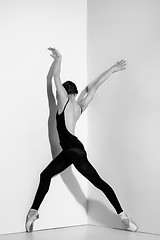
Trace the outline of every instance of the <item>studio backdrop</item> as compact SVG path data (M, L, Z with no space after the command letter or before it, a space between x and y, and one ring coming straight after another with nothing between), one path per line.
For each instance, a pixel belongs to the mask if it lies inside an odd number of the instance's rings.
M1 0L0 5L0 63L1 67L0 74L0 111L1 115L0 124L0 187L1 191L0 204L0 211L1 215L0 224L0 234L25 231L25 219L34 198L39 182L39 174L49 163L53 158L52 153L55 157L61 149L58 146L58 141L54 118L56 110L55 101L52 102L53 112L49 120L50 113L48 104L47 87L47 76L52 60L48 47L55 47L62 53L62 72L61 77L63 82L69 79L75 82L80 91L86 84L86 27L87 8L85 0L33 0L12 0ZM49 193L47 195L39 211L40 217L36 223L34 229L41 229L82 224L87 222L86 208L86 194L87 182L72 166L63 173L52 180ZM79 123L76 133L83 142L86 143L86 119L85 114ZM48 134L50 137L53 147L51 151ZM55 93L54 82L53 84L53 92ZM48 124L50 128L50 134L48 131Z
M111 76L98 91L88 111L88 138L89 157L99 171L101 175L114 189L126 213L130 215L139 227L139 231L156 233L160 233L159 217L160 213L159 203L160 199L159 185L160 181L159 177L160 171L160 74L159 70L160 62L160 1L156 0L88 0L88 80L89 82L105 69L122 59L126 60L127 66L125 70ZM89 218L89 223L99 224L110 227L120 227L120 222L113 208L106 200L103 194L99 194L96 189L90 186L88 194Z
M126 60L127 66L126 70L113 75L99 88L91 104L78 123L76 134L86 147L89 160L106 182L112 186L124 210L136 223L141 231L151 233L160 233L159 222L160 211L159 206L160 195L159 191L160 153L159 149L160 137L160 75L159 71L160 61L160 0L22 0L0 0L0 7L0 102L1 117L0 122L0 187L1 191L0 204L0 234L25 231L25 218L34 198L38 186L40 173L61 150L59 146L54 117L56 112L56 102L53 97L51 104L53 111L50 111L47 92L47 76L52 60L48 47L55 47L62 53L62 82L69 80L75 82L80 91L98 75L121 59ZM107 227L122 228L121 223L115 211L104 195L92 185L72 166L58 176L52 179L50 189L39 210L40 218L35 224L35 230L84 224L94 224ZM52 89L55 95L54 84Z

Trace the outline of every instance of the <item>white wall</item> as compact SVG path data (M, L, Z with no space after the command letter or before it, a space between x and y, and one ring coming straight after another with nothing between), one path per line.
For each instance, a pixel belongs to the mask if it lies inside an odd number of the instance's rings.
M110 77L110 78L98 91L88 111L88 126L89 156L92 163L97 169L102 177L113 187L126 213L130 215L138 225L140 231L156 233L160 233L159 222L160 209L159 204L160 194L159 190L160 154L159 148L160 138L160 74L159 70L160 62L160 1L156 0L88 0L88 80L90 81L117 61L123 59L127 61L127 69ZM103 194L90 185L88 193L89 203L89 223L93 223L110 227L121 227L116 213Z
M159 131L160 108L159 103L159 61L160 51L159 42L160 38L159 21L160 2L156 0L120 0L88 0L88 81L92 80L100 73L120 59L124 58L127 62L127 69L111 77L98 91L88 111L88 123L89 159L99 172L102 177L112 186L125 210L137 223L141 231L159 233L159 199L160 195L158 191L159 175ZM24 231L25 218L28 210L32 203L39 181L39 174L59 151L57 135L54 124L51 139L55 145L51 152L48 137L48 119L49 113L46 86L46 76L51 63L51 59L47 50L49 46L57 47L63 55L62 76L62 81L70 79L76 82L80 90L86 85L86 20L87 14L86 1L70 0L24 1L16 0L10 1L0 1L0 61L1 65L0 78L0 105L1 113L0 136L1 147L0 156L1 161L0 176L0 187L1 191L0 210L1 215L0 224L0 234ZM86 181L74 168L70 168L66 171L52 180L50 190L40 208L40 218L35 224L35 229L39 229L80 224L87 222L86 207ZM112 207L101 193L89 184L89 222L110 227L121 227L120 222ZM87 145L86 113L78 124L77 133L78 137Z
M49 46L55 47L61 52L63 57L62 70L62 82L70 79L75 82L80 90L86 85L86 22L87 14L86 1L72 0L64 1L66 0L15 0L11 1L7 0L1 0L0 5L0 64L1 68L0 75L0 109L1 113L0 136L0 143L1 147L0 156L1 165L0 170L0 187L1 191L0 204L0 234L7 233L25 231L24 227L26 214L31 206L39 181L39 174L49 163L52 159L48 138L48 127L47 127L49 112L46 85L46 77L52 60L47 49ZM35 229L42 229L61 226L66 226L86 223L86 181L76 170L71 168L53 179L51 185L50 190L41 206L39 212L40 218L35 224ZM86 144L86 116L85 114L78 126L77 133L80 139ZM52 140L57 141L57 134L53 128ZM52 155L56 155L60 149L56 146Z

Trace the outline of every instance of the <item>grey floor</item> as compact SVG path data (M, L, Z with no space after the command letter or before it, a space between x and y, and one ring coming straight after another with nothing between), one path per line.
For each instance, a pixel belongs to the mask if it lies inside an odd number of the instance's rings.
M137 232L135 233L127 231L107 228L89 225L85 225L83 226L79 226L63 228L46 230L36 231L35 231L31 233L25 233L0 235L0 240L54 240L74 240L104 240L108 240L106 239L113 240L160 240L160 235L145 234L143 233Z

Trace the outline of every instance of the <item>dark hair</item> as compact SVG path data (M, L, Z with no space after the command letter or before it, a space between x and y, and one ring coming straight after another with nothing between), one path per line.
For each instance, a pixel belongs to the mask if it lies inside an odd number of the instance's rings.
M68 94L78 94L78 91L76 86L73 82L69 81L67 81L62 84L65 89L66 90Z

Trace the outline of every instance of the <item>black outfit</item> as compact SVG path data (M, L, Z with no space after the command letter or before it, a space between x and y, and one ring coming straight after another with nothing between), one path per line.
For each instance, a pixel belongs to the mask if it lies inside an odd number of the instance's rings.
M69 102L69 98L61 114L58 114L58 110L57 113L56 117L57 123L57 129L59 137L60 143L60 144L63 150L66 150L72 148L80 148L84 150L84 148L83 144L79 141L77 137L71 134L67 129L65 123L65 119L64 112L68 102Z
M105 181L101 179L97 172L87 159L87 154L82 143L78 139L78 138L71 134L67 129L65 123L65 119L64 112L67 104L69 100L68 100L61 114L57 113L56 117L57 123L57 128L61 147L63 149L59 155L41 172L40 177L40 181L39 185L33 204L31 208L38 210L38 209L44 198L49 189L51 178L56 175L63 171L72 164L73 164L80 173L89 180L92 184L103 192L106 196L115 209L118 215L123 211L117 198L113 190Z

